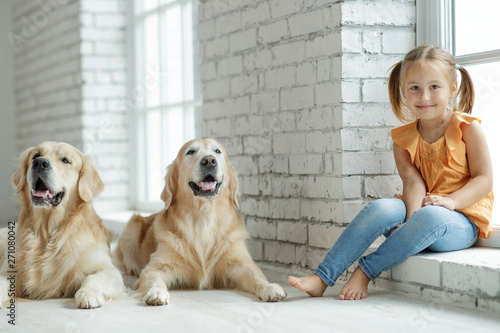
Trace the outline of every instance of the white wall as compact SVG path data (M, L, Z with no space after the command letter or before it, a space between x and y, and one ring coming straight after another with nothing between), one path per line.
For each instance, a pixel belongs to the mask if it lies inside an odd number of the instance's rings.
M0 224L8 221L17 219L18 209L13 195L14 191L12 186L11 177L15 170L16 161L15 156L17 155L16 146L15 115L14 89L13 72L13 49L7 37L8 33L12 30L11 14L11 9L12 5L11 0L0 1L0 108L0 131L2 139L0 147Z
M72 144L93 158L94 163L105 184L105 189L94 201L95 210L101 213L129 208L129 143L127 110L126 81L126 0L95 1L91 0L54 0L46 1L16 0L11 11L5 10L5 15L14 19L12 29L16 48L14 85L17 105L16 121L17 137L16 154L43 141L64 141Z
M266 0L212 1L200 1L199 19L200 71L203 92L202 131L204 136L217 138L226 148L240 176L242 196L240 203L252 239L249 243L253 258L271 264L315 268L349 222L366 203L378 197L392 196L402 190L391 150L390 129L399 125L390 108L386 85L389 68L415 45L415 1L385 0L373 1L353 0L347 1L319 0Z

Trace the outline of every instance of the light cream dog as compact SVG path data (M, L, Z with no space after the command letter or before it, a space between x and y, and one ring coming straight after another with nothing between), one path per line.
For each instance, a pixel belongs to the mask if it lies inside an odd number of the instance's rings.
M16 229L2 230L0 256L0 272L17 271L15 278L5 285L6 277L1 276L0 297L0 305L13 295L11 282L15 279L15 296L36 299L67 297L74 297L79 308L98 308L108 299L123 292L124 286L120 272L112 265L109 246L112 236L104 226L92 206L92 198L103 190L103 184L89 157L67 143L45 142L23 152L20 159L20 166L13 176L13 182L22 207ZM8 239L15 241L15 253L8 253L6 244Z
M263 301L280 301L286 297L285 291L277 284L271 284L252 260L245 245L247 234L243 220L238 211L238 181L234 169L228 161L226 152L220 143L211 139L188 141L180 150L174 162L169 166L165 181L165 187L161 196L166 205L164 210L148 217L133 216L120 237L116 253L117 264L125 273L140 277L135 286L144 296L144 302L150 305L163 305L169 303L168 288L236 288L255 294Z

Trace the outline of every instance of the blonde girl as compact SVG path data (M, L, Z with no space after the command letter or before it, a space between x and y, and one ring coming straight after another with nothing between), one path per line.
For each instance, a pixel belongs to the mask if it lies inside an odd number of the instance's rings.
M458 65L451 54L439 47L424 45L411 50L402 61L393 66L389 79L389 94L393 111L398 119L409 124L392 130L393 150L397 168L403 184L402 197L374 201L365 206L348 226L312 275L299 278L289 276L289 284L313 296L322 296L327 286L333 286L338 277L359 258L359 265L339 294L340 299L355 300L365 298L369 281L375 279L382 273L425 249L433 251L453 251L467 248L474 244L478 237L487 238L493 205L492 183L493 179L491 162L486 140L478 119L470 116L474 101L474 90L472 81L466 69ZM376 251L366 256L360 257L380 235L386 236L385 240ZM457 72L461 74L461 81L458 87Z

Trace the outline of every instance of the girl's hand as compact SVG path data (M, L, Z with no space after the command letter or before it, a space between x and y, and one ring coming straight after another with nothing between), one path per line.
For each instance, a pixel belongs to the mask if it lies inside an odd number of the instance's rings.
M423 198L422 207L429 205L433 205L440 206L444 207L450 210L454 210L455 208L455 201L449 197L445 197L437 195L429 195Z

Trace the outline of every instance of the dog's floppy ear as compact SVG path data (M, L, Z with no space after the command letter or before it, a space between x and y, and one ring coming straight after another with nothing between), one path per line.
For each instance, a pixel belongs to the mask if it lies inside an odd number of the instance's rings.
M175 161L167 167L167 173L165 177L165 186L162 192L161 196L161 200L165 202L165 209L167 210L170 206L172 202L173 195L174 195L177 189L178 171L178 167Z
M19 166L17 170L13 175L12 180L14 186L16 190L16 194L21 193L24 188L27 182L27 172L30 165L29 157L34 148L35 147L30 147L23 152L20 156L19 161Z
M235 206L239 209L239 203L238 201L240 196L238 180L236 171L232 165L228 162L227 166L228 174L228 188L230 192L230 196Z
M94 197L102 191L104 187L104 185L97 171L94 166L90 157L82 155L82 160L83 164L82 169L80 173L78 184L78 191L80 198L86 202L90 202L92 199Z

